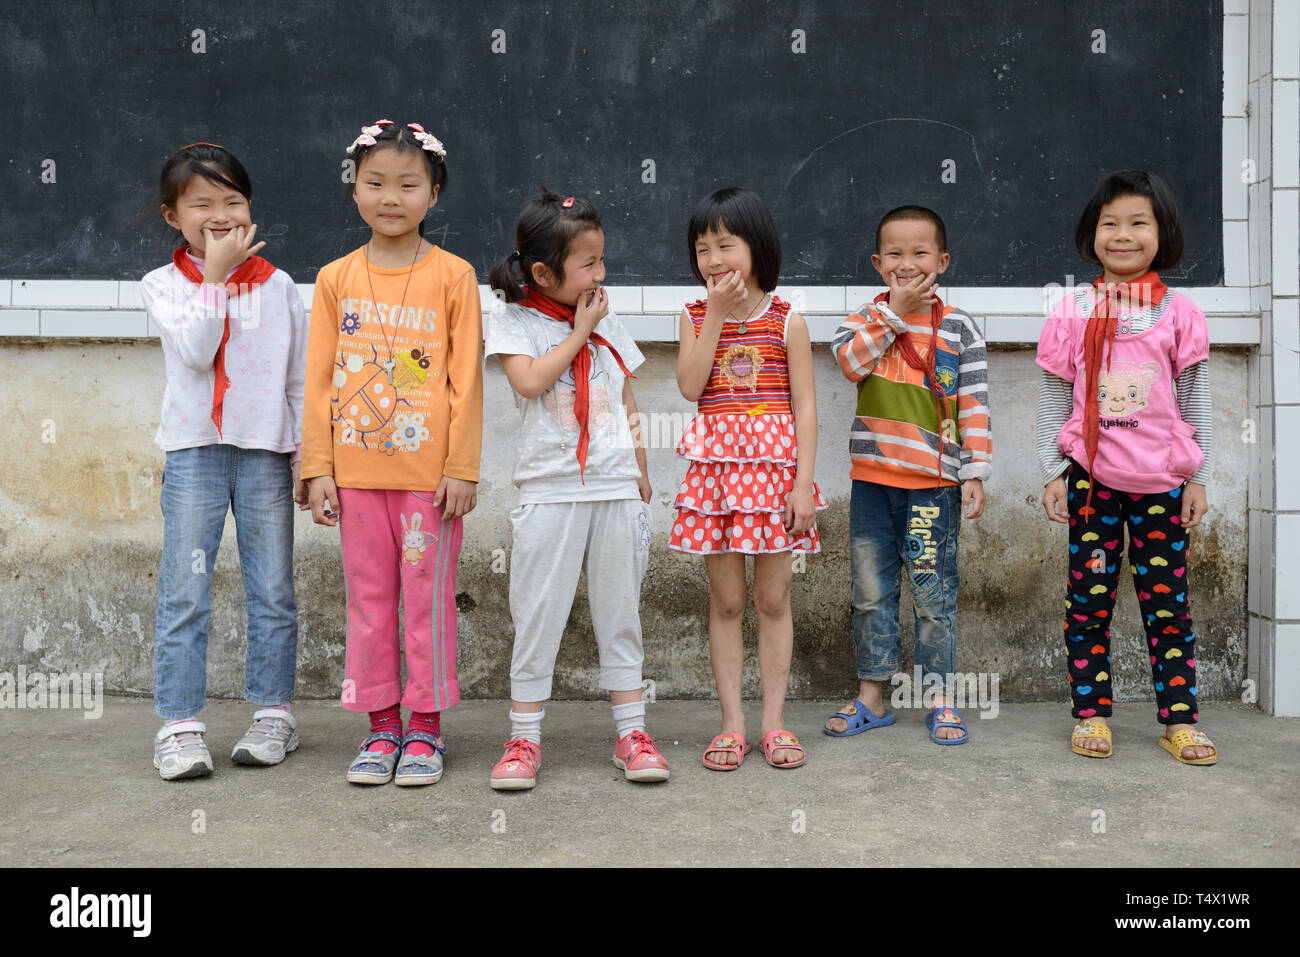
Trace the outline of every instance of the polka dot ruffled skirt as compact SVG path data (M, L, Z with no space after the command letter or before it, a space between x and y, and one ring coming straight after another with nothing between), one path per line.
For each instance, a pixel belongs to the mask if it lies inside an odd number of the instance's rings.
M794 438L794 419L792 414L750 415L746 414L697 415L687 428L676 452L691 461L675 503L676 514L669 538L669 548L698 555L728 552L759 554L794 550L815 553L821 550L816 525L801 536L791 536L784 527L785 504L795 485L797 449ZM815 482L812 495L817 511L827 507Z

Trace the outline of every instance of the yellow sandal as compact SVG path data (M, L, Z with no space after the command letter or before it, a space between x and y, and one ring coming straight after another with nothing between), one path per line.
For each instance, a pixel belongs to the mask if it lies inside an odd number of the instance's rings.
M1207 735L1202 731L1183 728L1170 738L1163 735L1158 738L1158 742L1163 749L1167 751L1180 762L1189 765L1214 765L1217 761L1217 749ZM1182 752L1184 748L1194 746L1207 746L1213 749L1214 753L1207 757L1191 759L1183 757Z
M1107 725L1095 724L1086 721L1076 725L1071 736L1071 748L1074 753L1093 758L1109 758L1113 753L1111 728ZM1074 743L1076 739L1102 739L1109 745L1106 751L1099 751L1086 748Z

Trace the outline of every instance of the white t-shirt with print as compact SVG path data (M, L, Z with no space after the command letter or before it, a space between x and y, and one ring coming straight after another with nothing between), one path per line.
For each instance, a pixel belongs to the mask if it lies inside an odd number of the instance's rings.
M584 482L580 478L577 450L579 427L573 411L575 396L573 373L569 367L543 395L529 400L515 391L515 403L521 417L519 447L512 480L520 492L519 504L614 500L639 497L637 482L640 473L622 396L626 377L607 348L588 342L592 357L589 393L589 439ZM542 356L559 346L573 331L569 325L517 304L506 304L499 310L484 314L485 354ZM634 371L645 361L641 351L612 311L601 320L594 331L615 346L627 369Z

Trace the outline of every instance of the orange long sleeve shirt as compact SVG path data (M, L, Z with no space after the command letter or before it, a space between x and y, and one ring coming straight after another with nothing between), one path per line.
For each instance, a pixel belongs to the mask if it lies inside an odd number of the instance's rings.
M469 263L437 247L409 269L367 268L364 247L324 266L318 274L310 319L302 432L301 479L331 475L339 487L423 491L435 490L443 476L478 482L482 432L482 322L476 277Z

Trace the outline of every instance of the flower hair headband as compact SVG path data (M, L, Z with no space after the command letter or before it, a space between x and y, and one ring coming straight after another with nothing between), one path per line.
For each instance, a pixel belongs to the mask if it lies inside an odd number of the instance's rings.
M414 123L407 123L406 128L412 131L412 135L421 145L423 150L436 154L440 161L445 161L446 151L443 143L434 136L426 131L421 125ZM385 119L379 119L372 125L363 127L361 133L346 150L348 155L354 155L359 146L374 146L377 142L376 138L383 132L383 128L394 125L392 121Z

